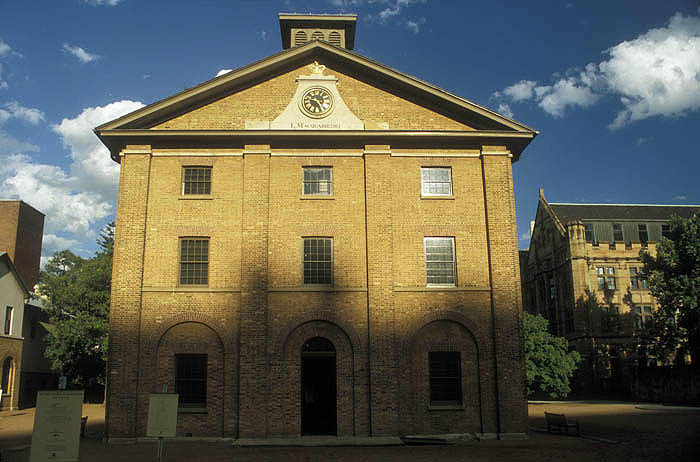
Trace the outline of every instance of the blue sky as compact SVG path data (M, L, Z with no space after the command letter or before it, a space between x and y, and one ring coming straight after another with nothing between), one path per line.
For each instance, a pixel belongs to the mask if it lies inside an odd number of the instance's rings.
M538 188L543 188L550 202L700 204L700 151L691 136L700 130L700 10L698 1L561 1L341 0L231 1L129 0L29 0L2 2L0 18L0 199L23 199L46 214L43 261L55 251L67 248L87 257L94 252L96 232L115 215L118 169L92 132L92 127L214 77L222 69L234 69L281 51L277 12L358 13L356 52L496 110L541 132L514 167L519 246L527 249L529 224L536 210Z

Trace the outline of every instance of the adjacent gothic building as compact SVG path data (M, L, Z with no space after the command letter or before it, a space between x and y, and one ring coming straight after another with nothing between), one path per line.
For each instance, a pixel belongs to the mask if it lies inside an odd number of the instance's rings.
M526 311L541 314L549 320L551 332L567 338L570 346L581 354L583 359L572 386L580 395L605 393L629 396L632 377L632 369L640 360L656 362L649 358L639 358L637 350L638 340L652 321L656 302L641 271L640 250L645 249L655 255L657 241L670 230L668 220L674 214L687 219L700 210L699 206L618 204L549 203L540 189L538 207L532 231L529 251L525 252L522 259L523 306Z
M523 434L527 428L521 319L521 301L511 165L537 133L529 127L353 52L356 16L279 14L284 50L95 128L114 160L121 164L113 271L106 429L111 440L145 435L149 393L167 389L179 393L178 435L267 438L313 434L368 436L468 432L507 436Z

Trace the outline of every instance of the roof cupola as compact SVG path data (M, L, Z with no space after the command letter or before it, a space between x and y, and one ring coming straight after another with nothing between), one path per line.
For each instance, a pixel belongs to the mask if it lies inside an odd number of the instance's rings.
M357 15L353 14L338 14L334 15L320 14L279 13L280 26L283 49L287 49L307 43L313 40L321 40L336 46L350 50L354 49L354 41Z

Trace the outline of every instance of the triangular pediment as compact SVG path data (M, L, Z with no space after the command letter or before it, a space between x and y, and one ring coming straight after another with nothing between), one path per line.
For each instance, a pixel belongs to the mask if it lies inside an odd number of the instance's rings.
M208 81L97 127L95 131L115 156L116 138L136 134L188 132L246 133L263 130L299 130L311 132L318 130L354 131L360 134L379 131L396 133L419 132L467 133L517 139L512 150L516 158L537 132L530 128L486 108L352 52L321 41L314 41L284 51ZM315 62L325 68L322 75L328 82L318 85L333 98L335 120L331 124L332 117L316 117L312 123L302 117L296 122L291 117L283 118L286 125L279 123L281 115L295 111L296 105L304 112L301 90L312 73L308 67Z
M267 96L268 101L246 101L249 105L246 116L252 119L276 114L268 114L269 99L284 100L296 85L296 76L309 73L303 69L315 60L328 68L327 73L334 73L354 79L354 89L364 92L368 91L358 82L388 94L396 101L402 100L458 122L463 129L482 130L527 131L534 133L532 129L488 109L414 78L389 68L350 51L319 41L315 41L306 45L287 50L255 63L233 71L133 112L115 120L99 126L97 130L162 128L165 122L172 120L240 93L241 97L262 96L262 94L250 95L252 89L266 86L275 91ZM339 87L352 99L366 99L358 104L370 106L377 95L349 94L350 86L339 81ZM384 115L394 108L400 112L402 107L379 108ZM245 129L244 125L231 124L228 129ZM205 120L195 129L216 129L206 126ZM391 113L388 118L400 118L400 114ZM292 78L291 82L282 83L283 77ZM393 127L389 129L407 129L399 126ZM424 124L424 129L436 129ZM384 102L377 101L379 106Z

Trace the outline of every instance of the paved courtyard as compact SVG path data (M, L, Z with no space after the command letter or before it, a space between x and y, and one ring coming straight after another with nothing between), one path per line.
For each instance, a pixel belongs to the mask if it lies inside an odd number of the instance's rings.
M360 447L233 447L230 442L166 442L164 462L203 460L210 462L227 461L245 462L250 461L331 461L335 462L374 461L426 462L431 461L589 461L594 460L617 461L697 461L700 457L700 408L673 407L649 404L615 403L566 402L562 403L530 403L529 408L530 437L523 441L463 440L447 445ZM81 461L119 462L155 461L155 443L141 443L126 445L108 445L102 442L102 433L104 426L104 407L99 405L85 405L83 414L88 415L87 437L81 440ZM0 461L5 462L23 462L29 460L29 446L33 421L33 409L0 412ZM548 434L542 431L545 427L544 410L562 413L579 420L583 437Z

